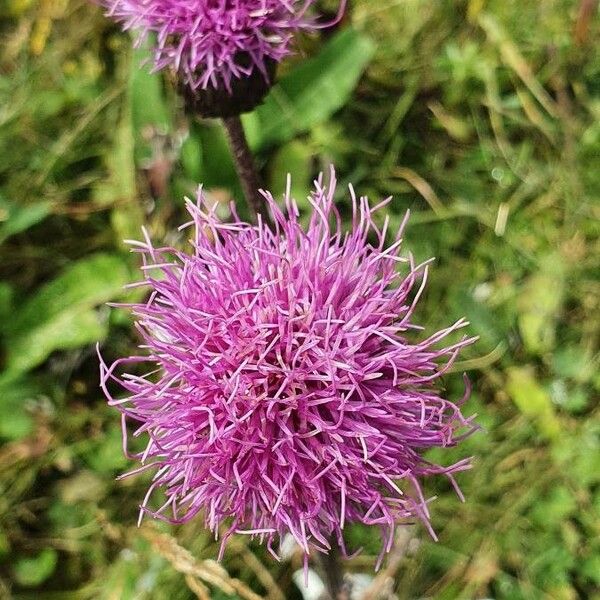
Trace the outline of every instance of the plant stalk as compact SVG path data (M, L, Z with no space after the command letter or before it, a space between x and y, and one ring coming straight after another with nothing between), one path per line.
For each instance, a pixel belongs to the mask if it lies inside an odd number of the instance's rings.
M344 581L342 563L339 551L336 544L332 543L331 548L328 554L319 555L324 578L325 585L331 600L350 600L349 591Z
M265 201L259 191L262 187L259 175L257 171L252 153L249 147L241 121L239 116L222 118L232 152L237 172L241 182L245 198L255 221L259 213L262 215L264 220L268 219Z

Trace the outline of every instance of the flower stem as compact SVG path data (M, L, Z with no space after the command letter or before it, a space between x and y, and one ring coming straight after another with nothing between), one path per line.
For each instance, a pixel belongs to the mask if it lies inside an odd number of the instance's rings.
M266 205L263 196L258 192L261 187L260 178L255 165L254 159L249 147L241 121L238 116L222 118L225 127L234 159L237 172L241 182L245 198L253 216L256 220L257 215L260 214L266 217Z
M324 578L325 585L331 600L349 600L349 595L347 587L344 582L342 564L337 546L332 543L331 549L328 554L319 555Z

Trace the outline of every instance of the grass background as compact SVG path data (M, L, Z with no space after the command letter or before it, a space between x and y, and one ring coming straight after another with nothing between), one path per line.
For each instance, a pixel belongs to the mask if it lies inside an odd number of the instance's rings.
M418 317L429 329L466 315L481 342L465 351L460 366L475 384L468 411L477 412L485 431L437 457L447 462L473 453L474 469L458 478L468 501L461 505L444 481L428 482L427 492L439 495L431 510L440 542L431 541L422 528L404 529L387 570L375 580L382 598L440 598L555 599L600 598L600 427L598 401L600 162L600 64L596 2L556 0L357 0L338 30L298 41L302 54L280 68L281 81L263 107L244 121L266 181L275 192L282 190L286 171L294 173L294 192L301 203L313 176L333 161L341 180L374 199L394 195L389 211L396 225L408 207L413 211L406 244L419 258L438 257ZM147 476L115 481L129 465L122 455L118 415L107 408L99 390L94 340L101 340L108 359L130 353L136 342L128 315L107 308L104 302L123 298L122 285L137 277L135 257L128 254L122 238L136 238L143 223L159 238L179 243L175 229L183 218L183 198L202 180L217 202L240 194L220 128L213 122L191 122L163 79L138 68L145 51L131 52L131 42L91 4L80 0L2 0L0 7L0 334L2 343L0 397L0 597L55 599L163 599L250 597L249 590L273 600L302 597L292 578L300 557L275 565L259 547L235 539L221 567L215 566L216 547L198 522L175 528L148 522L136 529L137 507L147 488ZM378 543L376 532L353 527L347 531L349 543L365 550L348 564L350 572L370 575ZM460 394L461 378L458 372L448 379L449 394ZM348 201L341 186L339 203Z

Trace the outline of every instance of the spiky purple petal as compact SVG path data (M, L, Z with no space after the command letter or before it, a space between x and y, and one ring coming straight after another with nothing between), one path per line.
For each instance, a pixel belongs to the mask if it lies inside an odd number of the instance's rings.
M290 53L294 33L300 30L309 30L323 27L310 11L316 0L98 0L107 10L107 15L122 24L124 29L139 32L138 43L142 42L151 33L157 37L153 50L155 71L170 66L175 68L192 88L224 87L230 89L232 79L245 77L257 69L267 78L267 61L280 61ZM346 4L344 0L340 4L340 14Z
M353 218L351 231L344 232L333 200L336 184L333 170L328 186L319 178L309 199L314 210L306 231L300 226L298 207L287 192L285 215L269 193L265 194L275 226L220 222L206 206L200 190L197 203L187 202L194 234L192 254L172 248L154 248L147 235L144 242L133 242L133 250L142 254L149 301L132 306L143 342L141 355L117 360L111 367L101 362L101 383L110 405L119 408L124 419L140 424L134 435L148 435L148 447L136 458L157 470L141 510L177 522L187 521L202 511L207 527L216 532L224 520L230 525L226 537L235 531L261 537L272 550L272 543L289 531L308 555L311 547L326 552L333 538L343 546L342 531L349 521L380 526L384 539L382 554L390 548L396 522L417 517L430 529L427 503L421 491L421 479L436 474L452 475L470 467L468 458L445 468L422 458L428 448L452 446L474 427L461 413L459 405L442 397L437 383L463 347L474 340L466 337L442 347L444 338L468 324L463 320L424 338L411 318L426 282L429 262L417 266L411 256L400 255L402 226L393 243L386 248L388 218L380 229L371 217L386 201L371 209L366 198L356 198L351 187ZM159 487L165 492L167 503L152 512L147 506L150 495ZM147 375L117 375L125 365L148 365ZM112 380L128 392L124 399L115 399L107 386Z

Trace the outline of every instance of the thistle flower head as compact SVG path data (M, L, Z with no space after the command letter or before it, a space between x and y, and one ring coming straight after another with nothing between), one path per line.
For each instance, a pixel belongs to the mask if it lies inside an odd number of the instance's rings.
M139 43L151 33L157 34L154 49L154 69L159 70L172 65L192 88L224 87L229 90L233 79L247 77L256 69L268 78L268 61L278 62L290 52L294 33L299 30L308 30L322 27L310 13L314 0L99 0L108 10L107 15L123 24L123 28L140 31Z
M353 213L351 230L344 232L333 199L336 186L333 170L328 185L319 178L309 199L314 211L305 230L300 224L298 207L287 192L285 214L265 192L274 225L220 222L199 196L196 204L188 200L193 252L153 247L149 238L132 246L143 258L148 301L132 307L143 342L141 355L120 359L110 366L101 361L101 383L110 403L121 411L124 421L138 424L135 433L149 436L148 446L137 458L156 471L141 511L181 523L202 512L207 527L217 533L221 524L229 525L224 540L234 532L259 536L274 553L273 542L290 532L307 555L311 548L327 552L333 539L343 547L342 530L349 521L380 526L384 540L382 554L391 547L396 522L418 517L430 530L428 506L420 487L423 479L441 473L454 483L453 474L469 468L468 458L448 467L431 463L422 456L428 448L453 446L474 427L461 413L459 405L443 397L437 384L469 338L442 345L444 338L468 324L463 320L426 336L412 318L425 284L430 261L417 266L410 255L401 255L401 233L387 246L388 218L375 222L374 215L386 202L372 208L366 198L356 198L351 187ZM165 504L153 511L147 505L151 493L160 488L164 492ZM116 382L128 394L116 400L108 388ZM136 374L120 374L126 365L136 365Z

